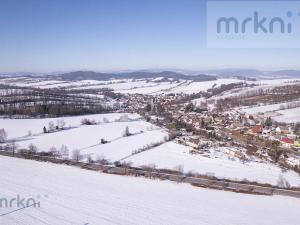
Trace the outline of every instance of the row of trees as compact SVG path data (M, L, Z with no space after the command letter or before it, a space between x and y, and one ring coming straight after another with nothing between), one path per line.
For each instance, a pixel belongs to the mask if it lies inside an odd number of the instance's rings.
M270 104L283 103L294 101L298 101L300 96L300 84L294 84L296 85L282 86L268 89L264 88L257 89L248 91L238 95L235 97L230 97L222 99L217 99L216 106L219 111L230 109L235 107L256 105L259 103ZM284 104L280 107L283 109L288 108L294 108L299 106L299 102L292 103Z
M107 113L111 110L107 108L100 105L85 105L73 103L65 103L50 103L32 104L28 105L26 104L22 104L14 105L10 104L0 105L0 115L6 115L11 116L16 115L39 116L48 115L59 117L59 116L74 115L94 114L101 113Z
M95 99L91 96L84 93L86 91L55 89L41 89L25 87L13 87L0 85L1 92L0 107L0 115L7 115L11 116L16 115L39 116L46 115L56 116L71 115L78 115L98 113L104 113L112 111L112 108L98 99ZM104 96L112 94L107 89L103 94Z
M48 124L48 130L45 125L44 127L43 130L44 133L52 132L56 130L60 130L59 129L63 130L66 124L64 120L62 119L58 119L56 122L56 126L55 123L52 121L51 120Z

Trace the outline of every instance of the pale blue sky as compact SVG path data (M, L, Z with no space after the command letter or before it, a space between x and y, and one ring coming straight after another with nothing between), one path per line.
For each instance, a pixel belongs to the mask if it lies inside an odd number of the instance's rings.
M300 69L300 49L206 49L206 2L201 0L0 0L0 72L24 71L45 72L76 70L94 70L99 71L137 69L157 69L172 68L197 70L204 69L231 68L282 69Z

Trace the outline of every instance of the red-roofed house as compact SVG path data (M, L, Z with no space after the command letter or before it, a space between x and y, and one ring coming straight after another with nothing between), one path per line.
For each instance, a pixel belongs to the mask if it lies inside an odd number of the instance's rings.
M281 140L281 141L286 143L289 144L294 144L294 140L290 138L286 137L283 137Z
M251 129L252 133L257 134L261 134L263 131L263 126L261 125L256 125Z

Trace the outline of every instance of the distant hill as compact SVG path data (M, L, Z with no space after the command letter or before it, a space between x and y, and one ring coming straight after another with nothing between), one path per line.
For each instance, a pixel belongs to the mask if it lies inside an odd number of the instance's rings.
M161 77L165 78L182 79L186 80L203 81L215 80L218 78L235 78L244 80L251 79L269 79L292 78L300 78L300 70L289 70L267 71L251 69L242 69L235 68L231 69L223 69L207 70L195 71L189 70L169 69L165 71L161 70L153 70L131 71L109 72L80 71L70 72L41 73L22 72L0 73L0 78L13 77L47 78L51 79L72 80L84 80L88 79L95 80L126 79L134 79L157 78Z
M275 71L267 73L268 74L278 76L284 76L291 77L300 78L300 71L296 70L283 70L279 71Z
M289 70L269 71L263 71L251 69L222 69L220 70L212 70L202 71L202 72L220 77L244 77L249 78L266 79L270 79L289 78L300 78L300 71L298 70Z
M58 77L64 80L99 80L120 79L138 79L153 78L157 78L161 77L166 78L181 79L199 81L204 81L217 80L216 76L200 74L201 75L194 75L192 76L179 73L170 71L156 72L136 72L114 73L102 73L90 71L78 71L74 72L71 72L58 75Z

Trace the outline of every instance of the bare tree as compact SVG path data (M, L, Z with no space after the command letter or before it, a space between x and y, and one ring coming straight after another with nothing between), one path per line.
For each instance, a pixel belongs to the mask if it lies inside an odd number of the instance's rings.
M0 129L0 143L5 143L7 140L7 136L8 136L6 131L4 129Z
M296 134L300 134L300 123L299 122L295 124L294 131Z
M289 181L285 179L281 173L278 178L277 185L278 186L281 188L290 188L291 186L289 182L287 182Z
M37 153L38 149L35 145L31 143L30 145L29 143L28 149L28 153L33 155Z
M14 138L11 143L11 150L13 154L14 157L17 147L18 147Z
M92 155L88 155L87 160L88 163L94 163L94 161L91 156Z
M49 131L53 131L55 128L54 122L52 121L51 120L48 124L48 129Z
M102 165L109 164L109 161L102 155L100 156L98 156L96 162Z
M174 167L174 170L180 172L182 174L184 172L184 168L183 165L178 165Z
M72 151L72 159L78 162L82 159L82 157L80 151L81 150L76 149Z
M65 129L64 128L66 124L64 120L62 118L61 120L57 120L57 127L61 129Z
M57 151L56 147L52 146L49 150L49 152L50 152L52 156L54 156L58 155L58 149Z
M67 146L66 145L62 145L60 149L60 154L63 156L68 157L69 155L69 150Z

